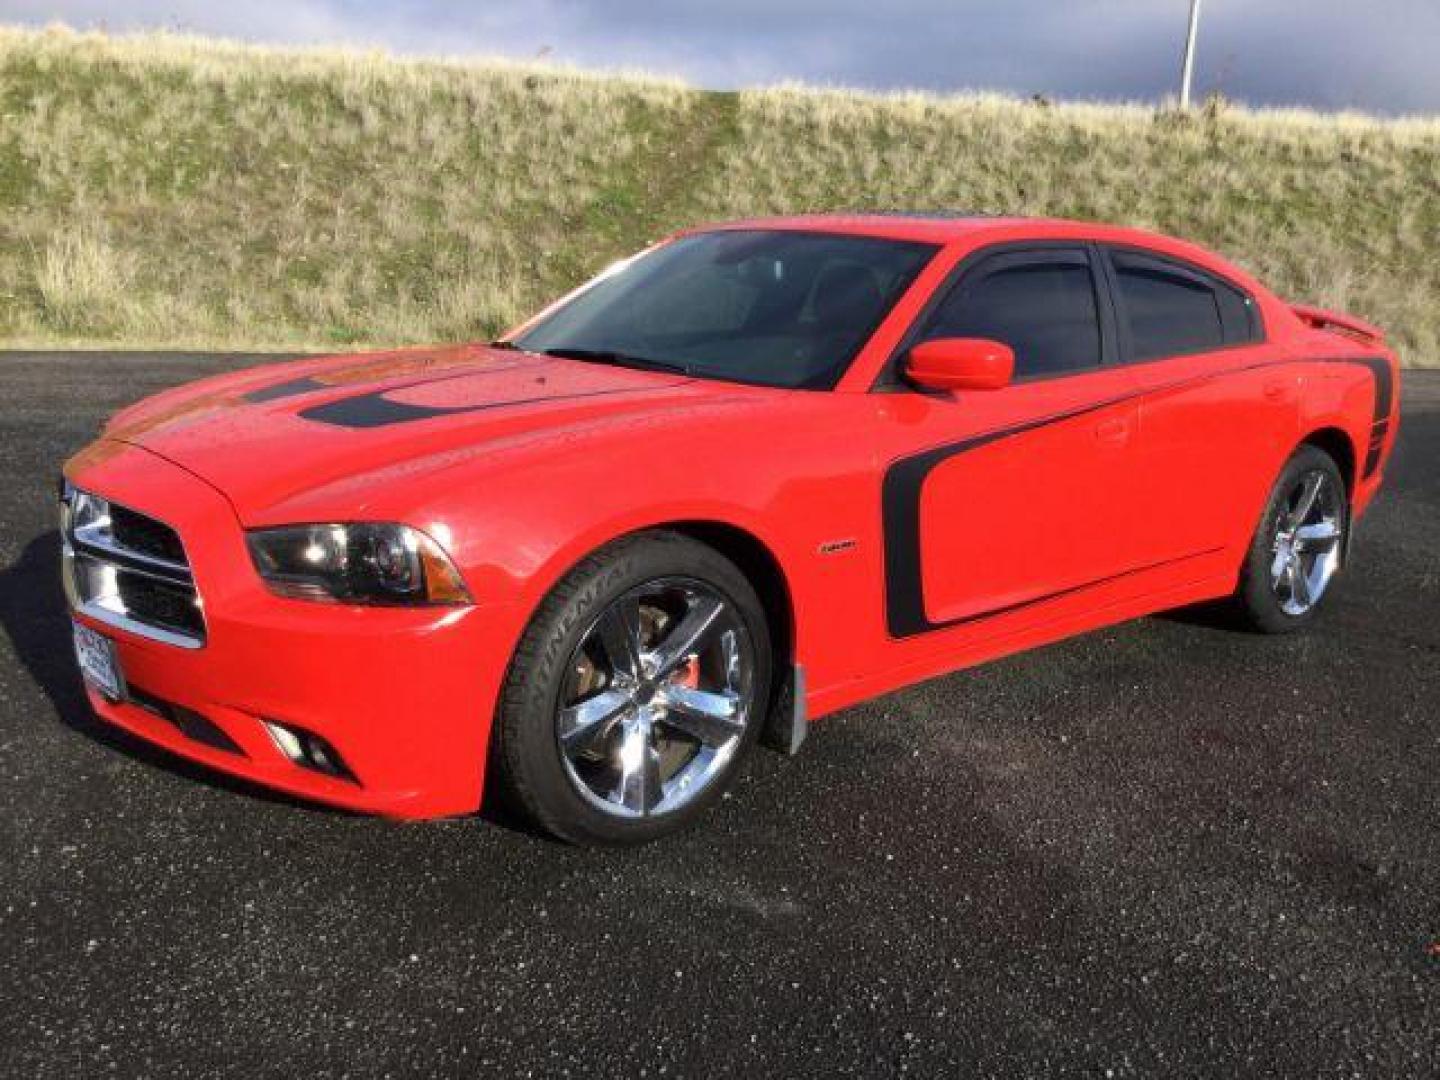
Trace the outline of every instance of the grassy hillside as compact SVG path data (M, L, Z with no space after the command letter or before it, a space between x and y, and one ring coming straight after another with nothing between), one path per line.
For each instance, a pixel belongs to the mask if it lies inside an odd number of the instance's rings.
M1054 105L988 97L879 96L790 88L717 95L646 77L607 77L505 64L408 61L357 52L264 49L162 35L124 38L0 29L0 344L88 343L191 347L320 347L468 338L491 334L611 260L681 224L744 214L829 208L946 207L1106 219L1168 231L1217 247L1291 296L1349 310L1387 326L1411 363L1440 365L1440 122L1214 108L1187 117L1139 106Z

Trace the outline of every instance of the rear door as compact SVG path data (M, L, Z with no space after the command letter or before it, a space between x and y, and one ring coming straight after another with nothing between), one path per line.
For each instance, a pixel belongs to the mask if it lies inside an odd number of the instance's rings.
M1113 363L1114 335L1096 258L1084 244L992 253L962 267L957 280L920 319L904 346L942 337L988 338L1009 344L1016 354L1015 382L1001 391L890 395L886 470L883 485L888 629L901 639L968 625L979 638L1046 618L1050 600L1083 607L1085 588L1122 574L1135 563L1122 523L1135 509L1133 446L1137 414L1127 370Z
M1193 557L1213 556L1248 541L1267 490L1294 439L1298 416L1298 383L1294 369L1270 364L1279 357L1266 343L1256 303L1238 286L1182 260L1134 248L1107 247L1105 268L1111 282L1121 354L1141 395L1136 460L1144 512L1135 519L1135 541L1141 563L1178 565Z

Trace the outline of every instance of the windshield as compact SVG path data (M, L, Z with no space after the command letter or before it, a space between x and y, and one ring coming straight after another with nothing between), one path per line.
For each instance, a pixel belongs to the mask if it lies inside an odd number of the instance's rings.
M795 231L714 231L680 238L613 267L514 341L522 349L592 361L679 371L699 377L791 388L826 389L833 387L862 346L935 251L933 245L876 238Z

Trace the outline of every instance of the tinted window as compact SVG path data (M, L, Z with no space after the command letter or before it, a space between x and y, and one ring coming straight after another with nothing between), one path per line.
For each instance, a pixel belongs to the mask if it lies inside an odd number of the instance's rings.
M1258 339L1252 301L1237 290L1206 275L1176 267L1164 261L1116 252L1113 256L1122 318L1128 323L1132 359L1143 360L1203 351Z
M776 230L733 230L684 236L601 275L572 299L516 339L517 346L534 352L577 353L595 362L678 365L691 375L785 387L825 388L832 386L936 249L931 245L868 237Z
M1261 340L1258 316L1252 298L1236 289L1218 281L1215 284L1226 344L1239 344Z
M1009 345L1015 353L1015 378L1051 375L1097 367L1101 359L1101 341L1095 288L1088 262L1080 255L1063 261L1032 258L1021 261L1001 256L992 270L983 266L969 273L935 313L921 340L943 337L987 338Z

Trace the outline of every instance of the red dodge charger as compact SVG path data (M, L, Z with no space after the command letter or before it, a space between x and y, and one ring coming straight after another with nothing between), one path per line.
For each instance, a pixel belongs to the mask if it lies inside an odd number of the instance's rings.
M1247 274L1195 246L1147 233L1075 222L915 214L869 214L746 221L684 232L616 265L495 343L297 361L210 379L131 406L66 467L62 489L63 577L74 612L76 648L94 709L114 724L207 765L330 804L413 819L475 810L489 784L538 825L578 843L653 839L690 821L721 794L755 741L793 753L816 717L915 681L1149 612L1224 597L1254 628L1277 633L1307 625L1348 556L1353 527L1375 495L1397 430L1397 364L1380 331L1351 317L1282 302Z

